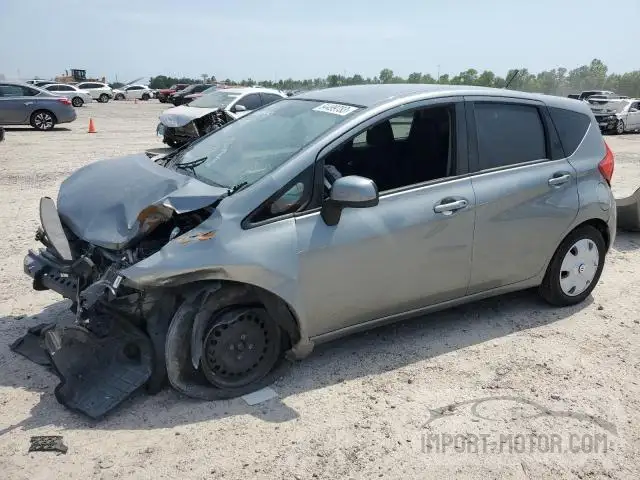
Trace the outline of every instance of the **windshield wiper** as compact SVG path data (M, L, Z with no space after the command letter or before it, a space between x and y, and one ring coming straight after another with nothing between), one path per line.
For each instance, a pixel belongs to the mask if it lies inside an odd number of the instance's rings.
M177 170L187 170L191 171L192 175L197 178L199 178L194 168L204 163L209 157L205 156L188 162L182 163L175 163L173 167Z
M224 188L230 188L226 186L215 182L207 178L202 178L196 173L195 168L208 160L207 156L183 163L177 163L173 165L176 170L187 170L191 172L194 178L196 178L217 187Z
M192 142L187 142L169 153L166 155L156 160L156 162L164 162L161 166L167 167L171 161L172 160L180 153L184 151L191 143Z

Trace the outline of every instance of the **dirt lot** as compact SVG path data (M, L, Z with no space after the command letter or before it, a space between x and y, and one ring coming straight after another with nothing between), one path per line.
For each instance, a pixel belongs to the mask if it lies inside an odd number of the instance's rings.
M48 133L11 128L0 148L0 215L5 240L0 243L0 455L0 477L9 479L216 478L367 478L640 478L640 236L619 233L594 297L576 308L552 309L543 304L534 293L526 292L486 301L377 330L319 348L309 359L294 365L273 385L280 397L252 407L240 399L210 403L189 400L168 389L154 397L138 395L101 423L93 423L64 409L53 397L56 376L9 351L8 345L31 325L69 315L66 303L50 292L35 293L22 270L23 255L34 244L33 235L38 223L38 199L44 195L55 197L59 183L76 168L94 160L162 146L155 136L156 116L166 106L153 103L112 102L80 108L77 122ZM640 185L640 134L607 138L617 157L615 189L619 197ZM63 435L68 454L28 453L31 435ZM89 116L95 120L97 134L86 134ZM454 452L452 440L461 448Z

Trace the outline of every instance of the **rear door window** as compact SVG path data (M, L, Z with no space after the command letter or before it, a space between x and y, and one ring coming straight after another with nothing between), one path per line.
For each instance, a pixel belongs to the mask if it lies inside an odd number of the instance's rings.
M553 107L549 107L549 111L553 122L560 138L566 157L571 156L575 152L585 136L591 121L587 115L567 109Z
M476 102L474 107L478 141L479 170L481 170L520 164L547 158L544 127L539 110L536 106L531 105L485 102Z

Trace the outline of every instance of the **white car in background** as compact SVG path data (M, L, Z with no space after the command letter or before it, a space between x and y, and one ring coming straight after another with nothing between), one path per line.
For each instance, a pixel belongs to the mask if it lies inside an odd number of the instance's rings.
M96 100L101 103L105 103L112 99L114 95L112 88L108 85L104 83L91 81L86 81L74 85L78 88L89 92L94 100Z
M68 98L74 107L80 107L86 103L92 103L93 98L90 92L80 89L74 85L53 83L40 87L54 94Z
M177 147L218 128L229 122L248 114L264 105L286 98L286 94L278 90L258 87L244 87L240 88L223 88L204 95L187 104L167 109L159 116L160 122L156 129L157 135L163 137L163 142L172 147Z
M118 89L114 89L114 99L117 100L134 100L134 99L146 101L155 97L155 91L147 86L143 85L127 85Z

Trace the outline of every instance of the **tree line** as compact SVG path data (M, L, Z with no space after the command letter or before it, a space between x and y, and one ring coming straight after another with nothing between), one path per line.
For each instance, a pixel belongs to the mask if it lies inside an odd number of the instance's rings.
M619 94L635 98L640 97L640 70L620 74L608 72L608 68L600 59L593 59L590 64L580 66L571 70L562 67L537 73L529 72L527 68L510 69L503 78L488 70L481 71L471 68L454 76L447 74L441 75L437 78L428 73L414 72L405 78L395 75L392 69L384 68L376 77L367 77L357 74L351 76L336 74L331 74L324 78L297 80L290 78L275 81L269 80L257 81L251 78L235 81L231 79L219 80L213 75L202 74L200 79L186 78L176 78L162 75L151 77L149 86L154 89L167 88L176 83L220 82L230 85L252 86L257 85L284 90L304 90L349 85L391 83L411 83L469 85L504 88L509 80L515 75L508 88L516 90L566 96L571 93L578 93L585 90L594 89L609 90Z

